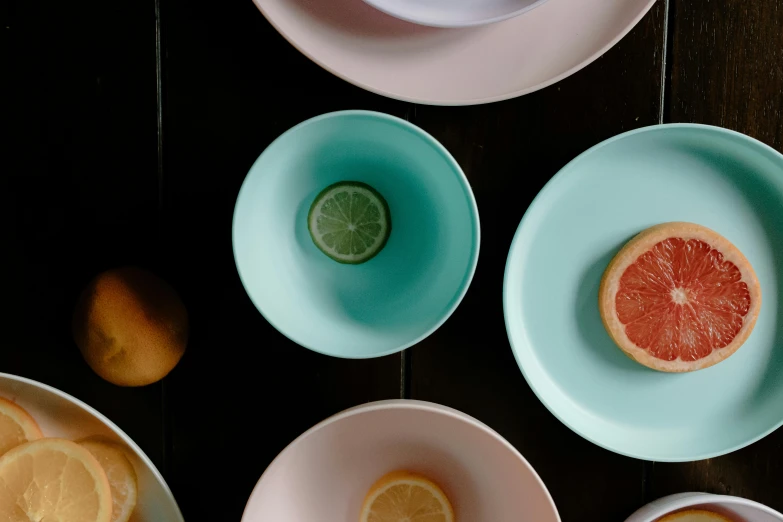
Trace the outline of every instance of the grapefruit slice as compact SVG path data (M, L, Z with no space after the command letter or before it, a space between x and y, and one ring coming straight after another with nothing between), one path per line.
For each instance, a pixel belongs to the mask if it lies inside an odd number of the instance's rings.
M652 369L668 372L687 372L709 367L729 357L746 341L754 326L761 306L761 290L755 274L749 262L737 248L726 239L708 228L693 223L673 222L650 227L629 241L612 260L605 271L599 290L599 309L606 330L614 341L629 357Z

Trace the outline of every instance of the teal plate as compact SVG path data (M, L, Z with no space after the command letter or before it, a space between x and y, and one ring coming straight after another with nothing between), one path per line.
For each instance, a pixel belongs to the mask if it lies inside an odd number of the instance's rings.
M778 291L783 273L783 155L750 137L720 128L697 125L661 125L626 133L597 145L568 164L544 188L524 215L510 249L504 280L504 311L509 340L522 373L538 397L557 418L586 439L620 454L655 461L691 461L728 453L754 442L783 424L783 319L779 319L783 295ZM763 302L757 324L748 341L732 357L710 368L686 374L668 374L647 369L625 356L608 337L600 318L597 304L598 284L609 261L630 238L647 227L667 221L690 221L712 228L733 242L753 264L762 288Z

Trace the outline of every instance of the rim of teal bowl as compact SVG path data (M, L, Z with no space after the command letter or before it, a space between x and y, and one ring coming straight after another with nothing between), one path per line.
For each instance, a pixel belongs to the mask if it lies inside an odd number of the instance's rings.
M544 186L534 198L524 213L510 246L504 271L503 294L503 312L507 335L513 355L524 378L535 395L554 417L578 435L600 447L621 455L648 461L669 462L689 462L712 458L734 452L760 440L776 430L783 425L783 414L779 421L768 429L742 443L718 451L702 453L690 456L670 456L628 452L614 447L589 436L577 429L553 408L532 381L521 362L518 352L525 348L515 346L512 336L507 304L509 300L508 283L512 255L517 243L524 234L528 215L569 172L573 166L589 155L615 142L633 135L652 132L665 132L670 129L690 129L706 131L724 135L747 143L780 162L783 162L783 154L762 142L739 132L711 125L690 123L670 123L653 125L625 132L605 140L591 147L577 156L560 169Z
M462 301L470 286L476 270L480 248L480 222L477 204L469 182L459 164L445 147L431 135L419 127L403 119L380 112L361 110L345 110L327 113L305 120L285 131L268 145L254 162L247 174L237 195L232 220L232 250L236 268L244 290L255 307L268 323L284 336L298 345L320 354L345 359L365 359L376 358L398 353L417 344L432 334L446 322ZM414 133L437 151L451 167L462 187L470 209L473 226L473 235L474 239L471 249L470 266L458 288L457 292L448 305L445 313L426 332L410 341L399 346L378 353L351 355L337 354L300 342L282 329L267 316L248 290L238 260L235 241L236 219L236 210L245 189L248 176L276 143L285 137L296 132L302 128L319 122L326 119L346 117L359 116L390 122Z

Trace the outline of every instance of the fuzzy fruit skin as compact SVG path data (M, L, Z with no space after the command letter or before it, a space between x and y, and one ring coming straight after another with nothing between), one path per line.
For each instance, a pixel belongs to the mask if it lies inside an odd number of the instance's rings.
M154 274L136 267L122 267L104 272L95 277L83 291L76 305L73 318L73 331L74 339L88 365L103 379L120 386L144 386L160 380L174 368L184 354L188 338L188 316L186 308L173 288Z

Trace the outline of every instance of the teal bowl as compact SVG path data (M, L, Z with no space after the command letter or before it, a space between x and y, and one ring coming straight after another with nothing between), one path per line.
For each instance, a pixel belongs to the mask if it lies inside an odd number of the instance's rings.
M469 183L454 158L433 137L406 121L379 113L359 111L329 113L306 121L285 132L266 149L251 168L238 195L233 222L234 256L241 282L255 306L274 327L295 342L318 353L347 358L370 358L398 352L424 339L446 321L462 299L472 279L478 259L480 236L478 211ZM311 203L325 187L344 180L363 182L373 187L387 200L393 225L387 244L373 259L358 265L337 264L314 245L306 222Z

